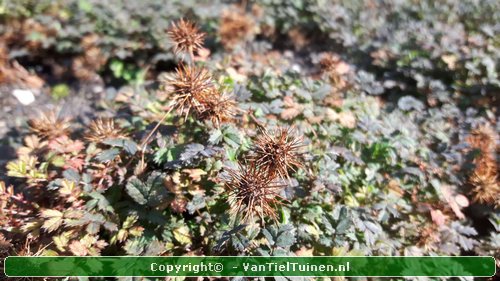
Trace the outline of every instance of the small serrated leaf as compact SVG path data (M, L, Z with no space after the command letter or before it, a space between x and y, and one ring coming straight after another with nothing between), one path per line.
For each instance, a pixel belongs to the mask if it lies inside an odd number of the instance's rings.
M269 243L270 245L274 245L275 243L273 236L269 231L268 229L262 229L262 232L265 237Z
M190 161L196 157L197 157L200 152L204 150L205 147L202 145L197 143L194 143L187 145L182 153L181 152L180 159L183 161Z
M136 153L138 149L138 145L134 141L127 139L106 139L108 140L104 140L103 143L113 146L122 148L127 152L132 155Z
M174 238L181 244L184 245L188 245L192 243L191 239L190 232L189 228L186 226L182 226L175 228L173 231Z
M96 156L96 159L101 162L108 162L115 159L120 153L120 150L116 148L112 148L112 149L105 150L100 153Z
M42 226L42 228L46 230L49 233L55 231L62 225L63 221L62 217L52 217L44 222Z
M219 144L223 137L222 131L218 129L211 131L210 136L208 142L211 144Z
M49 209L47 209L42 211L40 216L44 218L50 218L57 217L61 218L63 217L63 213L57 210Z
M192 214L198 210L199 210L205 207L205 196L204 196L200 194L196 194L193 198L187 205L186 207L189 213Z
M74 182L77 183L80 181L80 176L78 172L74 169L68 169L63 172L63 177L66 179Z
M147 203L148 189L146 185L136 177L134 176L132 177L131 177L126 185L126 190L129 196L136 202L141 205L143 205Z
M163 183L164 181L165 175L159 172L155 171L148 178L145 184L146 186L147 195L146 197L148 205L154 207L164 203L168 196L169 192Z
M295 241L295 229L292 227L287 227L281 230L280 235L279 235L276 240L276 245L283 248L287 248L293 245Z

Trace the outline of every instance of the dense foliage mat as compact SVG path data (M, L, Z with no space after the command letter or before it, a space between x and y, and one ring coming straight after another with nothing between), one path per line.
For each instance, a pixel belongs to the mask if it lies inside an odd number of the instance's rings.
M0 254L33 255L471 255L491 255L500 258L500 190L498 174L499 120L500 1L325 1L245 1L235 4L219 1L114 1L78 0L35 1L24 0L0 2L0 90L8 96L13 89L32 89L46 102L43 106L15 105L38 113L4 118L8 132L1 141L16 153L5 165L0 188ZM92 112L62 109L70 99L82 92L93 95Z

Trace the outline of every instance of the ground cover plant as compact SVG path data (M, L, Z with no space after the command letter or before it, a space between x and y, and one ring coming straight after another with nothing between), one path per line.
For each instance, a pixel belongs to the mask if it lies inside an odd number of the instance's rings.
M490 255L500 259L500 198L498 154L499 115L500 3L496 1L342 1L338 0L290 1L129 1L65 0L49 1L0 1L0 255L291 255L302 256L339 255Z

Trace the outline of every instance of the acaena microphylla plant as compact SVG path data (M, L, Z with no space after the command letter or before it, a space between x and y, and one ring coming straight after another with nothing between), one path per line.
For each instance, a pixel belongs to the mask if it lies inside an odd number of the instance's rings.
M253 149L253 153L251 157L259 168L267 172L271 176L276 176L282 179L290 179L289 170L295 171L298 168L303 167L303 164L299 161L300 151L303 146L303 142L302 137L296 136L293 128L280 127L270 132L263 128L262 128L255 142Z
M203 40L206 34L199 31L195 24L187 20L181 19L177 23L173 23L171 28L168 30L168 34L175 44L173 50L175 54L179 54L183 52L188 52L190 56L190 64L187 66L182 63L177 67L176 72L173 76L168 78L164 83L169 93L172 93L172 103L165 114L157 124L145 138L141 145L143 150L151 137L172 110L176 109L180 115L184 114L186 120L192 108L199 114L206 110L203 106L208 92L220 94L214 88L211 75L206 69L194 66L194 53L203 47Z
M242 221L246 222L257 216L260 218L262 223L264 223L265 218L270 218L276 221L277 219L276 206L281 205L284 198L279 195L285 185L276 178L269 175L265 170L259 169L255 162L251 161L249 163L239 164L238 170L228 169L229 178L225 184L229 197L228 201L230 205L230 212L235 217L241 216Z

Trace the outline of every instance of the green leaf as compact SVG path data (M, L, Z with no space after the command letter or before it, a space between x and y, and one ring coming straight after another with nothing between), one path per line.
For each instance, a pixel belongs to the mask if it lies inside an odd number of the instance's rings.
M291 225L286 224L288 225L282 225L279 230L279 234L276 240L276 245L283 248L287 248L293 245L295 241L295 228Z
M169 194L168 190L166 188L163 183L165 175L159 172L155 171L148 178L146 182L148 193L147 197L147 202L149 206L157 206L165 202Z
M147 199L149 190L145 184L136 177L134 176L132 177L131 177L126 185L126 190L129 196L136 202L141 205L143 205L147 203Z
M203 208L206 206L205 201L205 197L204 195L196 194L191 201L187 204L186 208L190 214L192 214L198 210Z
M102 151L101 153L96 156L96 159L101 162L107 162L113 160L118 156L120 152L119 149L115 148L113 148L111 149Z
M88 13L92 11L92 5L89 1L85 0L79 0L78 2L78 6L80 10L85 12Z
M123 74L124 68L124 63L120 61L116 60L113 60L110 64L110 69L112 70L114 77L119 78L121 78Z
M126 190L129 195L136 202L142 205L146 204L153 207L161 204L165 202L169 194L168 190L167 190L163 184L164 174L156 171L150 175L145 184L135 176L131 178L128 182L126 186Z
M98 209L102 211L113 211L113 209L110 205L109 202L105 196L98 192L94 192L96 191L89 193L89 196L93 198L96 202Z
M216 144L220 143L223 138L223 135L221 130L218 129L211 131L210 136L208 142L212 144Z
M68 96L70 93L70 89L68 85L64 84L58 84L52 88L52 92L51 94L53 98L57 101Z
M227 127L227 128L224 132L223 138L225 143L226 143L234 148L238 148L240 145L242 141L242 139L239 132L234 128L232 127Z
M265 237L269 243L270 245L274 245L275 242L273 236L269 231L268 229L262 229L262 232Z
M79 172L73 169L68 169L63 172L63 177L67 179L76 183L77 183L80 181L80 177Z
M156 151L154 155L153 161L157 164L163 164L163 163L168 161L172 161L174 159L169 159L169 153L171 156L170 149L165 147L166 148L161 148Z
M138 144L133 141L128 139L108 139L103 141L103 143L113 146L123 148L126 152L132 155L133 155L137 152L138 148Z

